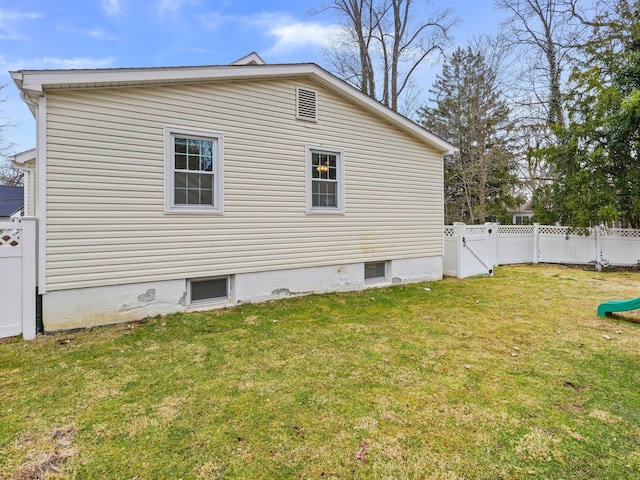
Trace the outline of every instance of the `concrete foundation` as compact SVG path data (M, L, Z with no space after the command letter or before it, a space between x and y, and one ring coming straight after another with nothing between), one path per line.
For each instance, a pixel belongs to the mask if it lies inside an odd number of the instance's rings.
M390 285L441 279L443 274L442 256L387 261L387 278L365 281L363 263L292 269L231 275L229 296L227 300L208 303L189 304L187 292L188 279L184 279L58 291L51 291L43 296L43 320L45 331L50 331L89 327L139 320L147 317L185 311L204 310L230 306L240 303L250 303L315 293L322 293L359 290Z

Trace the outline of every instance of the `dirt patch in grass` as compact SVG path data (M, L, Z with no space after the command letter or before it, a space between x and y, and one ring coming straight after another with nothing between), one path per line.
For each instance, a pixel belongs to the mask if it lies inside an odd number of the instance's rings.
M169 422L179 415L179 406L186 399L177 397L170 396L163 399L161 403L157 406L156 411L156 415L164 422Z
M54 441L54 450L47 453L42 453L36 454L32 460L22 465L11 475L10 480L41 480L45 479L52 474L58 473L62 464L70 458L76 455L77 451L73 446L74 440L77 430L75 426L66 426L55 430L50 439Z

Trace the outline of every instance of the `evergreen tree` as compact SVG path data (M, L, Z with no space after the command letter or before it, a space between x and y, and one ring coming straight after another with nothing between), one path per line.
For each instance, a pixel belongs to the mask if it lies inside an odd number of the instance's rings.
M640 0L618 0L613 8L592 21L585 22L593 28L593 36L583 48L585 61L574 69L571 79L573 88L567 104L569 122L567 127L558 129L559 143L544 151L555 164L557 181L536 193L533 205L537 220L548 222L555 221L577 227L585 227L602 223L640 228Z
M497 85L495 69L488 64L483 53L470 48L464 49L458 48L443 67L442 73L438 75L431 92L434 96L435 107L422 107L418 112L424 127L456 146L460 151L445 159L445 222L462 221L466 223L483 223L490 220L502 220L521 200L514 195L518 180L515 173L516 161L509 144L508 133L511 127L510 110Z

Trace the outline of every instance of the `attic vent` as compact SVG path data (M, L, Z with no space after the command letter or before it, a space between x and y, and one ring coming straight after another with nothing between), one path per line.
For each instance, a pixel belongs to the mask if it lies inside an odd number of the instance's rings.
M315 91L300 87L297 87L297 118L302 120L313 121L317 121L317 92Z

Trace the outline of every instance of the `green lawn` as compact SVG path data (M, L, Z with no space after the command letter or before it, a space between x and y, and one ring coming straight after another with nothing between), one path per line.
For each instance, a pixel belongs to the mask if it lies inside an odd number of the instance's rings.
M156 479L640 479L640 326L638 313L607 319L596 316L598 302L640 296L640 273L604 273L550 266L498 267L493 278L454 279L352 293L309 296L204 313L176 314L139 323L48 335L31 342L15 340L0 342L0 478Z

